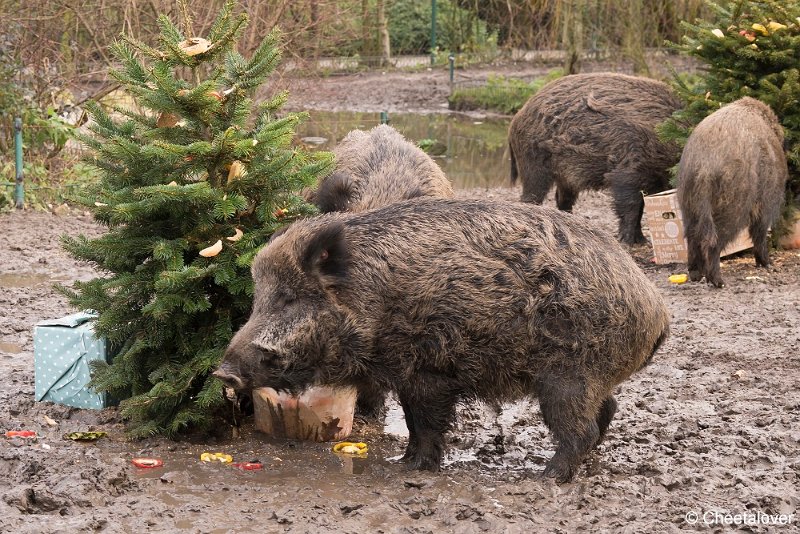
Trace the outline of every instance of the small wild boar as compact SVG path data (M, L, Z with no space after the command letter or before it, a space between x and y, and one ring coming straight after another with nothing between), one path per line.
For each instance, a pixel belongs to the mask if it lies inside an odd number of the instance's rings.
M769 106L753 98L744 97L717 110L699 123L688 139L679 163L677 197L683 214L685 233L688 244L688 268L691 281L700 281L704 275L707 281L717 287L724 286L720 271L720 253L744 228L748 228L753 245L756 264L765 267L769 265L767 231L780 215L788 173L787 160L783 149L784 133L780 122Z
M443 458L444 434L454 420L457 402L479 399L494 403L537 396L544 420L559 444L544 473L563 482L570 479L588 452L600 442L616 410L614 387L646 364L667 336L669 317L661 296L619 244L578 218L547 208L504 202L417 199L358 214L331 214L295 223L260 252L251 267L255 283L254 309L248 321L235 335L215 376L239 391L265 386L297 393L310 385L353 386L395 391L404 411L410 438L403 458L411 468L437 470Z
M520 177L522 184L521 201L541 204L555 182L557 207L570 212L580 191L610 188L615 212L619 219L619 239L626 244L646 242L641 230L641 219L643 211L643 193L650 194L668 189L668 170L679 160L679 149L676 144L660 142L654 128L682 106L666 84L650 79L613 73L572 74L551 82L530 98L512 120L509 131L512 185Z
M318 189L311 197L322 213L336 211L360 212L384 206L394 202L425 196L448 198L453 196L452 186L439 166L422 150L408 141L390 125L380 125L367 132L359 130L351 131L334 150L336 166L332 174L323 179Z

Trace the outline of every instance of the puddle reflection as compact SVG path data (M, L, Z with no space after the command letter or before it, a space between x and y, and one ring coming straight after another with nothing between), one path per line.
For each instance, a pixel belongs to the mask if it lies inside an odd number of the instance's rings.
M455 114L417 114L399 113L390 115L390 124L412 142L417 143L425 139L432 145L431 152L456 189L484 187L508 186L510 159L507 142L507 132L510 119L477 119ZM301 123L297 130L297 139L312 150L331 150L352 129L370 129L381 123L378 113L338 112L311 111L309 120Z

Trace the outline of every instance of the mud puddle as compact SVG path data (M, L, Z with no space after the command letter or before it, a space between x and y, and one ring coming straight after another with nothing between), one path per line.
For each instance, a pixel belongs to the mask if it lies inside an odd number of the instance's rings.
M30 288L45 285L51 285L57 283L68 282L72 280L72 276L62 275L55 275L48 273L26 272L16 273L0 273L0 288Z
M265 436L256 434L242 441L237 441L229 445L209 446L192 445L184 450L160 453L156 451L139 451L146 455L160 458L164 463L163 467L136 469L136 477L142 479L158 479L168 483L181 482L191 485L210 483L226 483L233 479L244 478L254 483L273 484L277 481L309 477L313 467L313 476L322 480L333 479L342 475L363 475L371 473L372 467L384 461L386 455L379 444L372 444L366 457L354 457L332 453L333 443L317 443L271 440ZM230 464L200 461L200 455L205 452L219 452L231 455L234 461ZM238 468L234 465L242 462L262 463L263 469L249 471Z
M4 352L10 354L19 354L24 350L20 344L5 342L0 342L0 352Z
M7 288L22 288L33 287L51 281L50 275L43 273L4 273L0 275L0 287Z

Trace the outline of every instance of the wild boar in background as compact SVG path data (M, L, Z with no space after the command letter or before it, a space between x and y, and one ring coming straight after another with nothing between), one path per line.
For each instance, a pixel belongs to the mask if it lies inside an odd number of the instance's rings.
M410 432L404 459L412 469L438 470L444 454L444 434L454 420L456 403L478 399L494 403L538 396L542 415L559 446L544 473L561 481L570 480L584 457L600 442L618 406L613 396L615 387L649 361L668 334L669 315L660 294L618 243L580 219L551 209L518 203L417 199L358 214L331 214L297 222L260 252L251 267L255 283L254 309L247 323L236 333L215 376L239 391L264 386L296 392L312 385L350 386L396 392Z
M432 158L418 147L406 140L402 135L389 125L380 125L369 131L353 130L333 150L336 162L335 171L321 181L316 192L312 194L311 200L323 213L336 211L359 212L385 206L394 202L425 196L448 198L453 197L453 189L445 174Z
M767 267L769 263L767 231L780 215L788 173L787 159L783 149L784 133L780 122L769 106L753 98L744 97L719 109L700 122L687 140L679 165L677 194L684 221L684 228L688 246L688 268L691 281L700 281L704 275L707 281L717 287L724 286L720 271L720 253L744 228L748 228L754 247L754 256L758 266Z
M312 192L309 199L324 213L337 211L346 212L360 212L385 206L395 202L421 197L449 198L453 196L452 186L439 165L425 152L407 140L395 129L388 125L379 125L368 131L356 130L350 131L333 150L336 162L334 171L322 180L316 191ZM357 413L371 419L380 419L385 403L385 394L377 391L370 391L363 388L359 390Z
M512 120L509 131L512 185L519 178L522 183L521 201L541 204L555 183L557 208L570 212L581 190L610 189L615 212L619 219L619 238L624 244L646 243L640 227L643 208L643 193L652 194L668 189L668 171L679 159L678 145L659 141L655 128L683 105L666 84L655 80L613 73L592 73L566 76L549 83L529 99Z

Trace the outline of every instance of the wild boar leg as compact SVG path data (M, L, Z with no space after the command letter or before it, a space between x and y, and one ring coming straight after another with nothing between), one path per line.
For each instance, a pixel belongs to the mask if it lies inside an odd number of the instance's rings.
M613 396L608 396L603 402L601 406L600 411L597 417L597 421L599 436L595 446L601 443L605 435L611 421L617 410L617 402Z
M697 239L688 239L688 272L690 280L694 282L700 281L706 271L705 261L703 253L700 246L700 241Z
M578 197L578 192L571 188L567 187L562 184L557 184L556 192L555 196L558 209L562 211L571 212L572 208Z
M401 462L410 462L416 458L418 449L418 443L416 431L414 425L413 415L410 408L406 402L400 401L400 403L404 413L405 420L409 433L408 443L404 454L401 458Z
M607 174L606 178L611 185L614 210L619 219L619 240L627 245L647 243L641 229L641 222L644 206L643 196L637 181L629 176L636 171L627 169L613 171Z
M552 187L556 179L554 172L551 165L551 157L545 151L541 150L532 155L526 155L520 167L520 173L522 185L521 201L541 205Z
M706 269L706 281L718 288L724 287L724 283L721 276L720 255L722 247L716 244L712 247L704 247L703 250Z
M754 246L754 253L756 265L762 267L768 267L770 263L769 256L769 251L767 238L768 224L762 217L753 217L751 214L751 221L749 227L749 233Z
M544 421L551 431L558 444L554 455L545 467L544 476L556 478L559 483L571 480L584 458L599 441L601 436L599 425L610 422L609 413L611 406L607 406L604 413L600 408L600 403L588 397L583 382L565 378L550 377L540 389L539 394L540 407Z
M380 421L383 417L386 398L385 392L376 384L362 385L358 389L358 393L356 409L356 413L369 420L376 421Z
M458 396L455 390L445 381L429 375L416 375L413 387L398 393L406 418L406 423L409 428L409 444L403 458L409 469L436 471L440 468L444 453L444 434L450 427L455 418L455 408Z

